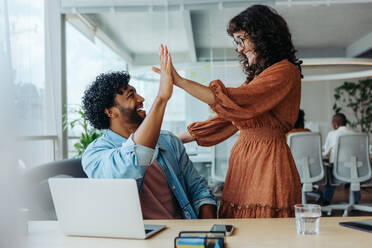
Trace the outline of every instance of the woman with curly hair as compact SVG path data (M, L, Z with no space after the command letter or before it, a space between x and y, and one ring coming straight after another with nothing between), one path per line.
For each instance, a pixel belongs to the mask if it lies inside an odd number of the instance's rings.
M291 36L285 20L271 8L261 5L255 5L248 8L235 17L229 22L227 30L228 34L233 37L236 43L243 70L247 76L247 80L238 88L228 88L219 80L212 81L208 87L180 77L173 66L172 75L174 84L200 100L210 105L217 115L206 121L193 123L187 127L189 131L179 136L184 143L195 141L202 146L213 146L227 139L239 130L240 135L231 152L219 213L220 218L253 218L288 217L294 216L294 205L301 202L301 188L300 179L293 159L290 150L286 144L285 133L291 130L296 121L300 105L301 87L301 62L295 56L296 51L291 40ZM152 69L157 72L157 68Z

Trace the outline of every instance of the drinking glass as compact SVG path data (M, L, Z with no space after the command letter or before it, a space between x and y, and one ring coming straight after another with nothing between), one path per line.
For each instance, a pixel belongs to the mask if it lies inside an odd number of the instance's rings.
M297 232L300 234L318 234L319 232L319 222L321 215L321 206L314 204L296 204L295 206L295 210L296 222Z

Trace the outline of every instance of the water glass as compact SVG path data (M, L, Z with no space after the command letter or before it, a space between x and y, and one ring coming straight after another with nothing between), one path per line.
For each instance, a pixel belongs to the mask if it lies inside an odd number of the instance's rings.
M297 232L300 234L318 234L319 232L319 220L321 216L321 206L314 204L296 204L295 207L295 212L296 222Z

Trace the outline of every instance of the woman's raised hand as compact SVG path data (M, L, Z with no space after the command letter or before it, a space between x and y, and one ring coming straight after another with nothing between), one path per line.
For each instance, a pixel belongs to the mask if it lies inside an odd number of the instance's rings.
M169 100L169 99L172 95L173 90L173 86L171 68L171 57L168 51L166 46L161 45L159 48L160 68L158 73L160 74L160 82L158 96L159 97L165 100Z

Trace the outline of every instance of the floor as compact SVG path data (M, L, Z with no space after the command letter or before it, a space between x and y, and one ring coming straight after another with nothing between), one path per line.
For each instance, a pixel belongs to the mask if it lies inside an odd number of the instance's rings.
M332 201L331 204L338 204L348 202L349 196L349 190L347 187L343 186L338 186L335 191L335 193ZM359 204L367 203L372 204L372 187L368 187L370 188L361 188L361 200ZM372 212L351 211L350 215L348 216L372 216ZM337 210L332 211L331 217L332 216L342 216L343 212L344 211ZM310 203L314 202L314 200L310 198L308 198L308 203ZM320 187L320 190L322 190L322 187Z

